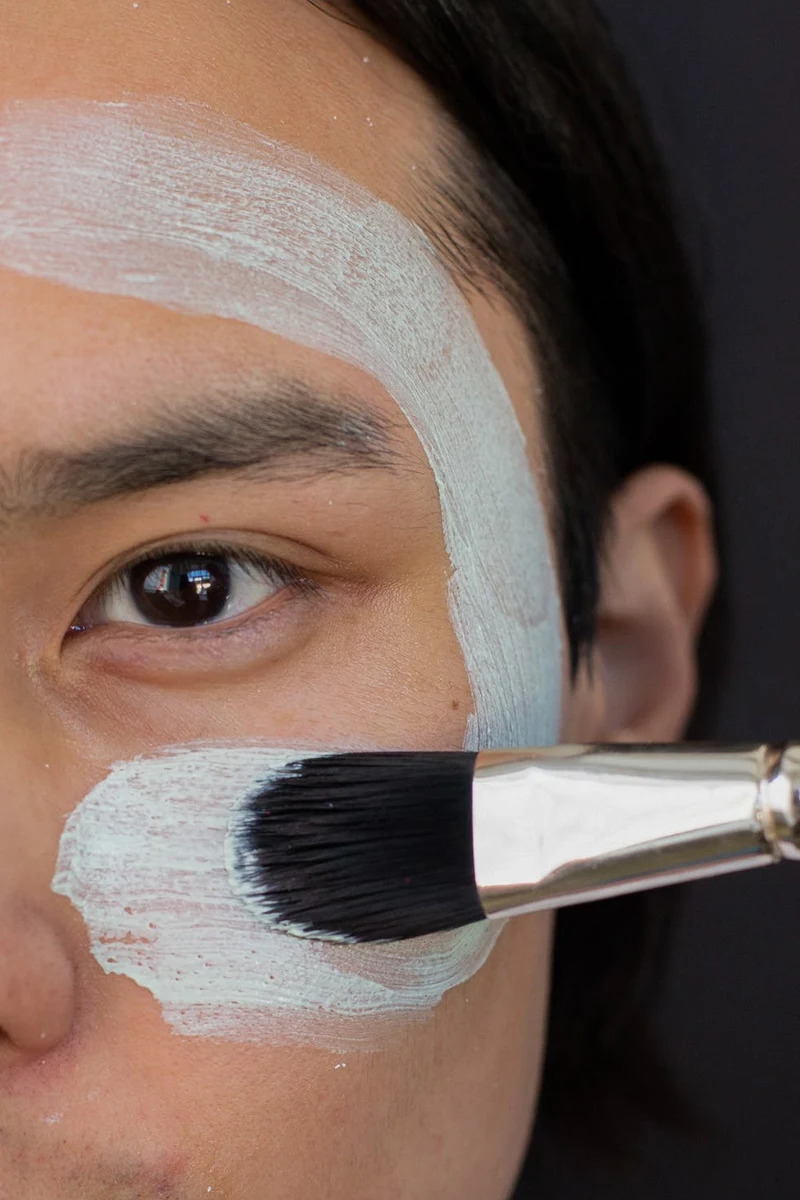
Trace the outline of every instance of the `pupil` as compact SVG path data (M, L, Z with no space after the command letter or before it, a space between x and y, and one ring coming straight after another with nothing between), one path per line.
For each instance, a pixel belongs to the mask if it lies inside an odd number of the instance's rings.
M208 557L190 557L176 555L158 559L151 559L139 564L131 570L130 587L133 600L143 617L156 624L188 627L213 620L224 610L229 595L230 573L224 559Z

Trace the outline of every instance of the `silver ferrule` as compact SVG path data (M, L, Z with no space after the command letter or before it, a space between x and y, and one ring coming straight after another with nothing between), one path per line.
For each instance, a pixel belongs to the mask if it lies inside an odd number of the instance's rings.
M544 908L552 908L771 863L784 858L800 858L800 746L751 746L732 749L687 744L670 746L561 746L527 752L483 752L478 756L473 786L473 837L475 878L486 916L498 918Z

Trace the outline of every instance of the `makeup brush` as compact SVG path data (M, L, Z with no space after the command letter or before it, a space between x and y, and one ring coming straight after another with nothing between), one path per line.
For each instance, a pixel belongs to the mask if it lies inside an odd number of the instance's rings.
M231 819L228 837L228 871L233 890L271 926L299 936L351 942L397 940L454 928L486 918L498 919L800 857L800 746L721 747L685 744L665 746L645 745L559 746L531 751L466 753L390 752L301 756L244 801Z

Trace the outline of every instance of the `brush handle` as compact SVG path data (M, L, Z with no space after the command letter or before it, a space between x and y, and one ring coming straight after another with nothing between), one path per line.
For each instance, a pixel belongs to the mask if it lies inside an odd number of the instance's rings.
M475 879L486 916L499 918L543 908L552 908L800 857L800 746L759 745L736 748L681 744L672 746L557 746L543 750L482 752L477 756L473 787L473 840Z

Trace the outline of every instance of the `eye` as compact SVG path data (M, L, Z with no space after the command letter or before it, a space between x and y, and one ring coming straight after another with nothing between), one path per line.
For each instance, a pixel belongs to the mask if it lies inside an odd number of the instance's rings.
M71 632L81 632L98 625L123 624L174 629L188 629L230 620L256 608L288 586L301 583L298 573L290 567L243 548L206 546L180 548L151 552L119 571L85 605L72 624Z

